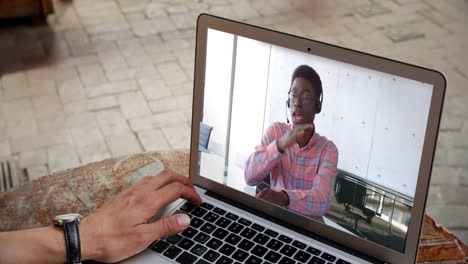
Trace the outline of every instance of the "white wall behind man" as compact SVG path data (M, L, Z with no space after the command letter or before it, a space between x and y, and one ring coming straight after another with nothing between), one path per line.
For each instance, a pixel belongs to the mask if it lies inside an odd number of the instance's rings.
M227 123L227 119L229 107L229 98L231 82L231 77L233 50L233 45L234 35L219 31L208 29L206 63L203 113L202 122L214 127L213 128L209 143L208 150L224 158L226 149Z
M230 142L230 149L229 162L243 167L246 156L250 155L252 151L252 146L258 145L263 135L263 127L265 111L265 105L270 55L270 45L265 43L245 38L238 37L237 56L234 87L233 100Z

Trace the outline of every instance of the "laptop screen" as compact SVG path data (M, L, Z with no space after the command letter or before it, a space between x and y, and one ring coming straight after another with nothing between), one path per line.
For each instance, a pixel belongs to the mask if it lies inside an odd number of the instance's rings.
M279 205L345 232L400 252L404 252L415 192L433 87L429 84L322 57L309 53L294 50L208 28L205 66L203 106L199 142L199 175L256 197Z

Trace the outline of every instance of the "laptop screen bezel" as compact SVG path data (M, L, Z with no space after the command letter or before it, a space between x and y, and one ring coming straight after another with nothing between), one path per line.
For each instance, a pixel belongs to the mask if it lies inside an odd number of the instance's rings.
M367 255L389 263L414 263L416 259L417 249L421 231L424 212L429 183L446 86L446 81L444 75L437 71L357 51L264 28L205 14L201 14L198 18L197 24L192 121L190 164L189 176L194 184L208 190L267 214L280 220L314 233ZM375 243L353 236L294 212L256 198L204 177L197 175L198 157L199 132L203 109L203 91L204 87L207 34L208 28L225 32L283 47L308 53L343 62L434 85L433 90L416 188L404 253L399 252Z

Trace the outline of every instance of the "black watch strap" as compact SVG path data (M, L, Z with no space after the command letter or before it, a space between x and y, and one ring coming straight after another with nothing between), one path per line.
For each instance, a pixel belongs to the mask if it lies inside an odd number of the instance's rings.
M69 222L64 222L63 225L64 231L67 250L67 263L72 264L81 263L81 255L80 238L79 234L78 221L73 221Z

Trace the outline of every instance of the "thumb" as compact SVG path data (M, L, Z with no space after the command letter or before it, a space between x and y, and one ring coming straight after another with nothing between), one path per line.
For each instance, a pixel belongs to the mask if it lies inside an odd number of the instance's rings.
M159 239L163 237L168 236L184 231L190 224L190 217L185 214L175 214L177 215L166 216L151 224L154 234L158 236Z

